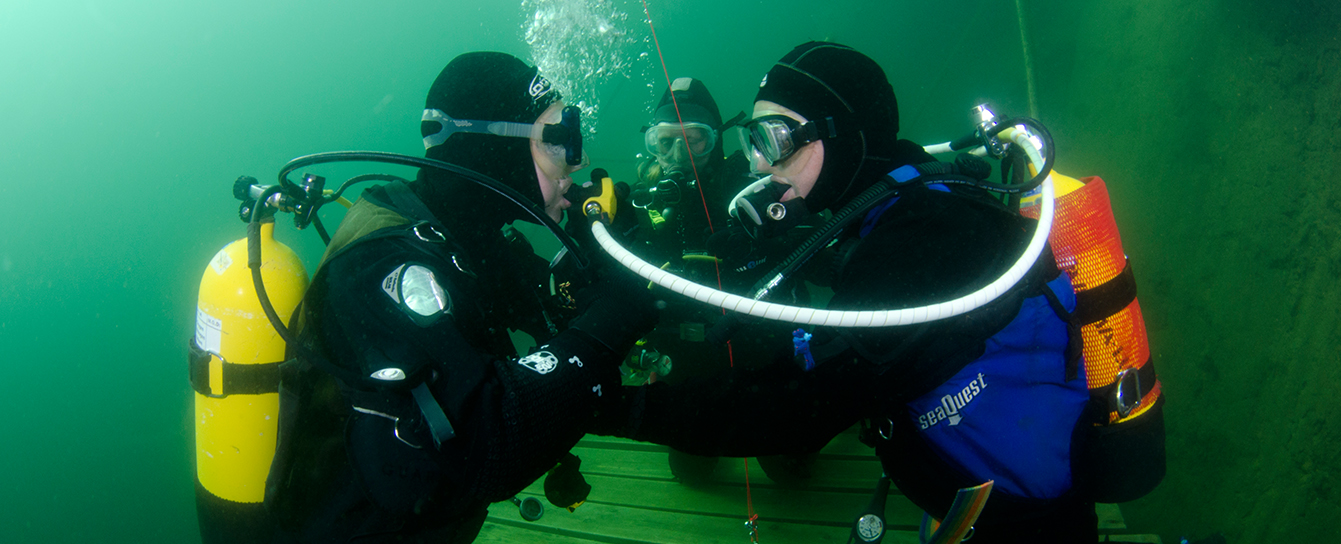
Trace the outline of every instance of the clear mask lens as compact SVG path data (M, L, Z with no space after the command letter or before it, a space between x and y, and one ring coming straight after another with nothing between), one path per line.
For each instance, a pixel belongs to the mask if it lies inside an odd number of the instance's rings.
M577 165L568 164L568 154L566 146L533 141L533 156L537 165L546 176L553 180L557 180L569 177L575 172L583 169L589 166L589 156L583 151Z
M687 148L694 157L703 157L715 147L717 136L717 132L707 125L700 123L684 123L683 130L679 124L669 123L662 123L647 129L645 133L645 144L649 153L663 160L669 159L676 154L677 150L681 153Z
M792 135L792 125L796 122L779 116L773 116L748 123L741 132L742 146L751 156L752 162L761 161L770 166L774 165L789 157L795 152Z

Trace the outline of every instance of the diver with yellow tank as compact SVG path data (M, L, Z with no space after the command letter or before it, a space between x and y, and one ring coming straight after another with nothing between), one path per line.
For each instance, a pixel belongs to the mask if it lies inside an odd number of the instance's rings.
M286 166L276 187L241 182L237 191L251 217L248 243L235 243L212 262L204 283L220 263L239 299L213 303L215 288L202 289L201 322L191 363L200 411L214 418L226 410L238 434L261 433L261 442L243 442L213 431L218 419L198 420L198 457L209 460L226 448L246 457L217 470L205 460L197 474L207 495L200 499L202 538L207 542L395 542L412 539L470 543L481 528L489 503L505 501L544 474L571 485L579 461L568 452L621 381L617 367L630 346L656 323L657 307L646 285L617 266L596 266L558 227L573 173L586 165L578 108L565 106L559 94L535 68L503 53L466 53L448 63L430 89L421 123L426 158L368 152L322 154L298 159ZM365 191L334 234L308 289L305 272L280 264L291 253L268 240L274 224L263 219L274 208L293 212L300 227L312 225L327 238L315 209L339 196L350 182L373 179L390 182ZM547 266L503 227L515 219L541 223L561 238L574 268L572 312L549 296ZM375 161L419 167L416 180L360 175L329 195L316 175L291 183L287 174L305 166L345 160ZM238 354L230 342L241 335L268 339L268 350ZM528 354L516 354L508 329L524 330L540 344ZM614 216L617 204L607 196L583 204L599 216ZM564 506L575 507L586 494L559 491ZM214 474L242 483L245 494L218 485ZM214 315L247 315L253 320L241 328ZM209 395L225 395L234 405L220 406ZM265 370L243 368L255 361Z

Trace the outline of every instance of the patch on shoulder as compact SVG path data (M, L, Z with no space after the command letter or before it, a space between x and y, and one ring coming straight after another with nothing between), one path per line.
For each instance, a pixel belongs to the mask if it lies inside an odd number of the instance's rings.
M558 358L550 352L546 351L538 351L518 360L518 364L531 369L542 375L552 372L558 365Z
M401 304L401 299L399 291L400 278L407 265L403 264L395 269L382 280L381 285L382 290L397 304Z
M438 281L434 270L421 264L406 263L399 266L381 280L380 285L382 289L398 308L417 324L423 327L431 325L441 316L451 312L451 299Z

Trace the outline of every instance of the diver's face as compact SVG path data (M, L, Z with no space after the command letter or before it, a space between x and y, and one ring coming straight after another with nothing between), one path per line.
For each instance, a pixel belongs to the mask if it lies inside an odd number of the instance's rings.
M649 129L654 133L649 139L649 149L655 154L665 171L675 170L688 171L693 166L691 162L705 159L714 139L709 128L698 123L685 126L675 123L663 123Z
M563 211L572 205L563 197L572 184L572 172L576 169L563 163L563 148L541 142L533 138L531 142L531 150L536 170L536 175L544 202L543 206L547 215L556 222L562 219ZM537 120L537 124L554 124L560 121L564 105L562 101L552 104Z
M818 140L804 145L789 157L774 165L768 165L765 161L757 160L751 165L755 172L772 175L772 181L786 185L790 187L779 200L786 201L796 198L805 198L813 188L819 176L823 164L824 152L823 141ZM802 124L806 123L807 119L794 111L770 101L757 101L754 106L752 118L757 118L768 115L781 115L789 117Z
M547 215L556 222L562 219L563 211L572 205L564 196L572 184L571 174L557 180L551 179L537 163L536 168L536 174L544 201L543 206Z

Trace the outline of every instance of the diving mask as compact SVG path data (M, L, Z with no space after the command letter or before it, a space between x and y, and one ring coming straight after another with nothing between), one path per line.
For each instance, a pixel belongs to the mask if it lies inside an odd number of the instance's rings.
M694 158L701 158L707 155L715 146L719 134L715 129L704 123L689 122L683 124L683 129L679 123L660 123L645 130L645 145L649 153L664 161L669 161L676 150L683 150L687 148Z
M784 115L767 115L741 123L741 144L751 160L751 164L762 161L770 166L774 166L791 156L806 144L823 139L836 137L837 133L833 117L827 117L818 121L809 121L803 124L796 120Z
M439 123L440 131L422 138L426 149L443 144L453 134L462 132L531 139L537 164L546 175L554 179L562 179L588 166L589 160L582 148L580 109L575 106L562 107L558 114L558 123L546 123L554 118L554 105L534 123L455 119L438 109L424 109L421 121Z

